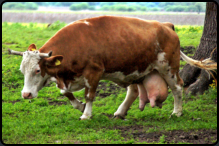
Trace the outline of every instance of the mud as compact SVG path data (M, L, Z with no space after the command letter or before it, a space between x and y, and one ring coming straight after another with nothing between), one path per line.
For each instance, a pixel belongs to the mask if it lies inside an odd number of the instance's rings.
M126 91L126 89L119 86L113 83L111 83L99 82L96 93L96 96L98 96L102 98L104 98L111 95L112 94L116 95L120 93L118 92L122 90L125 91Z
M217 138L217 130L205 130L207 129L191 130L187 131L179 130L168 131L156 132L149 133L145 132L144 127L140 125L132 125L134 126L120 127L114 127L114 129L118 129L122 132L120 132L125 139L131 138L132 137L140 142L146 142L151 143L156 142L160 142L160 138L164 135L164 143L168 143L166 144L173 143L178 143L183 142L183 143L202 144L212 144L216 142Z

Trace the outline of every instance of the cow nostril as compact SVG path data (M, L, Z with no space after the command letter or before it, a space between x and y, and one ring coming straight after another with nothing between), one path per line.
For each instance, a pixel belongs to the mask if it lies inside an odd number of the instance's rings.
M29 98L31 95L31 93L29 93L28 96Z
M31 98L32 98L32 97L31 93L24 93L26 92L22 93L22 95L24 99Z

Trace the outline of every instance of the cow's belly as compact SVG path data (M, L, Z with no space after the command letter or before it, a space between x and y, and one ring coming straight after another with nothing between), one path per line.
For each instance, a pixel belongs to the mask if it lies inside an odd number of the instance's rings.
M114 82L123 87L127 87L128 86L134 82L135 82L141 78L145 76L149 73L155 69L160 73L164 75L164 74L168 74L167 73L170 68L167 61L165 59L165 52L160 52L162 53L158 53L157 58L157 60L156 60L147 67L144 72L139 73L137 70L127 75L124 75L123 72L119 72L109 73L104 73L102 77L102 79L106 80L110 80Z
M123 75L125 74L122 72L118 72L120 71L113 73L104 73L101 79L104 80L109 80L114 82L120 86L122 87L126 87L133 83L133 81L135 81L148 74L151 70L152 66L150 66L143 72L139 73L137 70L127 75Z

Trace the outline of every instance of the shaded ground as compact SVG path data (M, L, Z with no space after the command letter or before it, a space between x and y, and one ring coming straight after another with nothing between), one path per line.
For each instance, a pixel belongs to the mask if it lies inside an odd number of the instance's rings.
M190 54L194 54L195 53L195 49L197 49L193 46L186 46L183 48L184 47L180 47L180 50L187 55Z

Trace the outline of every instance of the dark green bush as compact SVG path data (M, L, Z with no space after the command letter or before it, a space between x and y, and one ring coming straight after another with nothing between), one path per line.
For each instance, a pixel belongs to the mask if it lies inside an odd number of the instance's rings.
M83 3L76 4L72 4L69 8L71 10L84 10L89 8L89 4L87 2L83 2Z
M88 9L89 5L87 2L83 2L83 3L78 4L82 10L87 9Z
M166 9L166 11L181 12L186 10L184 9L188 6L173 5L175 6L168 6Z
M118 11L127 11L128 9L129 8L125 5L115 5L114 7L113 5L113 10Z
M77 4L73 4L68 8L71 10L79 10L79 6L78 8Z
M127 11L136 11L136 7L132 6L128 6Z
M95 6L89 6L88 9L91 10L95 10Z
M6 2L8 3L4 3L2 7L4 9L16 9L21 10L25 9L25 5L21 4L23 3L11 2Z
M142 6L140 9L140 11L147 11L147 7L146 6Z
M187 7L186 7L184 11L189 12L196 12L197 10L196 6L192 5Z
M154 7L149 10L153 11L159 11L159 8L155 7Z
M25 5L26 9L35 10L39 9L38 8L38 5L36 3L32 2L26 2Z
M8 3L4 3L2 8L5 9L9 9L22 10L26 9L33 10L37 10L38 9L38 5L36 3L32 2L27 2L23 4L24 3L14 2L6 2Z
M105 5L104 4L101 8L101 10L105 10L106 11L111 10L111 6Z

